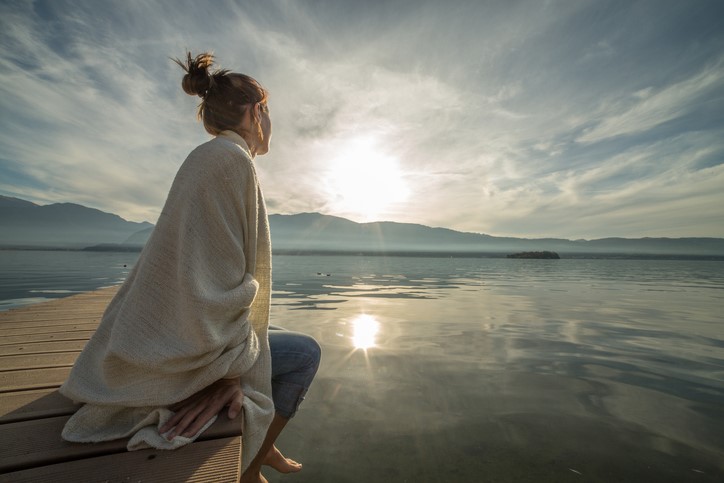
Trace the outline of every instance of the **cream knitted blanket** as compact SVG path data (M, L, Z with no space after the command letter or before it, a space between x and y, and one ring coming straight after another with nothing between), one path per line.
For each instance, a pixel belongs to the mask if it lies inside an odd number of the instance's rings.
M94 442L129 437L128 450L144 448L174 449L196 439L198 434L190 438L176 437L169 442L157 431L173 413L166 407L186 398L222 378L240 377L244 394L243 413L243 466L244 470L258 451L274 413L271 397L271 365L267 334L271 291L271 246L266 208L247 145L237 133L227 131L192 151L179 170L153 233L129 276L107 308L96 332L82 351L60 392L71 399L85 403L68 421L62 433L64 439L75 442Z

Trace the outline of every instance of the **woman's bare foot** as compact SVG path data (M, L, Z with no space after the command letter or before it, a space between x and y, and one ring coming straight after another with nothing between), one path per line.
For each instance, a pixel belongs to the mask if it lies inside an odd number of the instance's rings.
M302 468L301 464L291 459L284 457L275 445L274 445L267 454L263 462L263 465L269 466L281 473L291 473L300 471Z

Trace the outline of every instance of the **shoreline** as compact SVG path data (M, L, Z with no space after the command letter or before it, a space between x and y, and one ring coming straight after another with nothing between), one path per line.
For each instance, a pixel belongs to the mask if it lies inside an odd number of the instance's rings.
M30 297L15 299L0 300L0 313L3 313L12 310L34 306L75 296L85 294L89 294L100 291L119 287L122 283L121 281L120 283L108 285L103 285L87 290L81 290L75 291L67 290L43 291L43 293L50 293L58 295L54 297L45 297L41 296L37 297Z
M431 258L464 258L476 259L480 258L513 259L511 252L497 251L436 251L392 250L388 251L370 250L284 249L272 249L272 256L345 256ZM695 261L724 261L724 254L655 253L597 252L573 252L557 251L561 259L587 259L626 260L672 260ZM100 253L140 253L144 246L130 245L101 245L85 247L29 246L0 246L0 251L71 252Z

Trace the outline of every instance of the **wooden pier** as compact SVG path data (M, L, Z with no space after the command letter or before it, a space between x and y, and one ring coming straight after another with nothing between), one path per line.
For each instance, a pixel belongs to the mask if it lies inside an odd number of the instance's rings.
M76 358L96 328L103 312L118 288L108 288L0 313L0 482L234 482L239 480L241 448L241 415L232 421L222 413L214 424L194 443L173 451L150 449L131 452L126 451L126 439L100 443L70 443L61 439L61 431L65 423L79 406L58 393L57 389L67 377Z

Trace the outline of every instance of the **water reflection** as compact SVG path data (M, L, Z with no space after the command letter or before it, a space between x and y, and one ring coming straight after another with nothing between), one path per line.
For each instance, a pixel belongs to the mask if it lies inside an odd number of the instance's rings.
M304 460L312 480L348 482L361 481L449 481L445 470L459 469L461 482L478 481L481 474L493 475L485 481L573 481L567 474L586 481L722 481L721 449L724 426L720 403L724 390L702 366L695 374L687 370L695 360L703 364L693 347L686 351L686 359L671 349L682 340L657 332L658 350L648 346L649 352L627 345L632 333L610 330L622 327L609 311L587 310L587 321L569 306L558 303L557 320L550 317L544 300L495 294L453 291L443 300L408 299L364 300L364 308L351 301L336 310L309 314L288 310L288 326L313 335L324 346L324 360L309 396L298 416L300 427L315 428L315 435L284 438L283 445ZM410 449L411 455L403 458L392 456L400 445ZM638 331L647 327L646 320L636 320ZM625 461L612 470L605 462ZM657 314L658 326L669 325ZM688 327L697 326L690 316ZM380 469L368 463L372 457ZM584 474L578 477L570 468Z
M517 294L523 289L563 295L573 287L587 287L599 293L660 291L701 294L703 289L718 301L724 288L724 274L721 261L649 260L606 260L568 259L553 261L530 260L526 261L491 258L473 259L453 258L336 256L274 256L274 306L285 306L297 310L334 310L353 298L422 299L439 299L447 297L449 290L468 290L474 292L493 290Z
M353 344L356 349L361 349L366 350L369 348L375 347L375 337L379 330L379 322L372 316L365 314L361 314L352 320L353 334Z
M308 481L451 481L511 481L723 481L724 416L722 412L724 352L720 311L724 297L724 264L657 261L563 260L559 263L519 263L507 260L390 259L295 257L274 283L285 292L272 313L285 327L311 334L324 348L323 362L296 425L315 431L282 435L284 449L303 460ZM313 270L333 274L329 277L304 276ZM407 448L405 457L400 457L399 447Z

